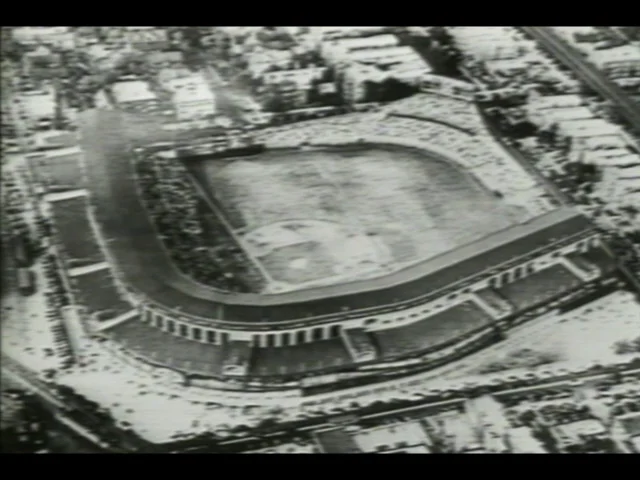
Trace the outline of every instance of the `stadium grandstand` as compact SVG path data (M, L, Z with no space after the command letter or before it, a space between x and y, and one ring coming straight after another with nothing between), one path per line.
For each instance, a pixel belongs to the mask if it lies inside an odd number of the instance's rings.
M211 378L238 383L238 379L265 386L336 372L345 374L378 365L392 370L405 359L420 367L420 358L457 354L508 328L530 312L580 295L590 286L615 273L615 264L591 222L560 200L497 145L485 129L473 105L465 100L424 94L371 111L258 130L252 140L262 148L201 149L183 156L176 137L138 116L116 111L84 111L81 129L91 213L113 266L74 275L74 287L89 313L108 312L109 319L123 317L101 332L147 363L172 368L188 378ZM66 261L104 262L89 220L85 197L51 202L57 232ZM337 254L341 249L357 253L358 263L351 264ZM368 164L385 166L388 179L375 176ZM385 232L380 226L394 218L395 227ZM90 289L100 293L93 297L82 291ZM138 314L129 315L131 301ZM307 274L311 269L323 278Z

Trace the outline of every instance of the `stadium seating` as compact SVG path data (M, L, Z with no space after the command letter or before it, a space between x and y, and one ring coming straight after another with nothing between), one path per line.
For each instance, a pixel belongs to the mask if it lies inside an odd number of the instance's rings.
M264 281L256 268L231 236L225 225L197 194L186 169L180 162L149 152L143 152L138 155L136 165L138 181L147 210L172 258L178 268L201 283L228 291L243 292L260 291Z
M140 321L137 317L115 326L107 331L110 337L147 361L164 365L194 374L209 376L220 376L224 355L224 347L216 345L200 343L171 335Z
M323 453L332 454L362 453L358 445L351 435L343 430L342 428L337 428L335 429L327 430L314 433L316 440L320 446Z
M71 268L85 266L104 261L104 257L94 236L88 217L86 200L84 196L80 196L56 201L51 203L51 210L58 237L67 261Z
M571 290L580 285L580 280L564 266L556 263L555 265L533 273L524 278L502 286L497 290L500 294L511 302L519 311L542 303Z
M379 347L381 356L387 359L395 358L429 349L459 338L464 335L469 334L490 325L491 317L474 304L470 302L464 302L416 322L403 326L371 332Z
M423 118L452 125L462 130L474 133L485 133L485 128L483 122L479 116L475 106L472 102L440 95L424 94L419 94L393 103L388 107L391 111L399 113Z
M478 291L474 293L478 297L498 313L499 317L505 316L513 312L514 308L507 300L501 297L493 288L489 287Z
M76 298L87 310L91 314L96 314L96 317L101 320L107 320L115 318L131 310L133 307L122 299L116 288L109 269L105 268L76 276L71 279L72 285L75 289Z
M78 153L71 153L69 154L52 157L30 159L31 171L34 172L35 180L49 190L57 192L82 188L84 184L82 176L82 171Z
M272 376L297 374L334 368L351 364L352 360L341 338L323 340L291 346L258 348L254 349L251 372L255 376Z

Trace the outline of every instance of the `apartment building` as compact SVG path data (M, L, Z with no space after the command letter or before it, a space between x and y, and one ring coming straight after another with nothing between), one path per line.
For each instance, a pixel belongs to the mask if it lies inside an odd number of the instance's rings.
M215 96L205 79L202 75L197 74L184 77L175 78L167 82L168 89L173 93L172 102L179 120L183 121L196 120L215 115L216 111L216 101Z
M483 61L494 60L515 59L524 56L532 50L531 42L527 40L514 27L486 27L477 26L473 27L451 27L449 30L456 44L461 51L472 56L477 60Z
M589 55L589 59L597 68L613 78L628 77L636 77L640 76L640 48L636 45L630 44L603 50L593 50Z
M28 46L41 44L53 46L66 49L73 49L75 45L74 35L70 27L56 26L38 27L27 26L23 27L15 27L12 32L12 37L17 41Z

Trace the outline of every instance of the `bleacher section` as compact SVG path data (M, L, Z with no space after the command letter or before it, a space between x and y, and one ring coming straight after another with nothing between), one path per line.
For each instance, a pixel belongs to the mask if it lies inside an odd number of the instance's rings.
M101 262L105 260L98 243L94 236L88 217L86 200L84 196L58 200L51 203L51 210L55 226L62 249L70 268L85 266Z
M583 254L576 252L566 255L566 260L572 264L576 268L589 280L597 277L601 275L601 271L599 267L595 264L588 260Z
M258 348L254 349L252 362L251 375L262 376L296 374L344 366L352 363L352 359L347 350L341 338L334 338L310 343L291 346Z
M405 326L376 331L371 333L378 345L382 357L389 359L426 350L458 339L462 336L472 333L491 324L491 317L472 302L463 302L429 317Z
M84 184L79 152L74 151L67 153L63 152L54 156L45 154L39 155L33 155L29 160L31 170L34 174L36 181L47 189L47 191L58 192L82 188Z
M224 347L212 344L206 344L181 338L164 332L153 326L141 322L139 316L131 320L115 326L107 332L111 338L144 359L193 374L208 376L220 376L224 357Z
M98 319L102 321L110 320L119 316L129 311L133 308L129 303L122 299L115 285L109 269L107 268L75 276L70 279L77 301L86 308L89 314L95 314Z
M347 454L362 453L358 445L351 435L343 430L342 428L336 428L336 429L314 432L315 438L323 453L330 454Z
M616 262L603 248L599 247L597 248L593 248L586 252L581 254L581 257L588 262L598 267L601 271L603 275L613 272L617 267Z
M353 328L349 329L344 329L340 332L349 353L355 363L359 363L373 361L376 359L376 350L370 336L364 329L358 328Z
M535 272L524 278L505 285L497 289L498 293L507 299L519 310L523 310L551 299L563 293L574 289L580 285L581 281L563 265L559 264L554 265Z
M492 310L496 313L496 318L502 318L514 312L514 307L506 299L501 297L493 288L489 287L475 292L474 294L478 299L479 301L484 303Z

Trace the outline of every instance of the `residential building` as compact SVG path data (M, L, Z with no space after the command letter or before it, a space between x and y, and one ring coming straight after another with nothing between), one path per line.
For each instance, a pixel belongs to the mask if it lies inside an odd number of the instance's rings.
M364 453L397 453L418 448L423 453L430 453L430 449L431 441L422 427L419 422L412 422L395 425L387 425L357 432L353 437L360 450ZM415 450L411 453L417 453Z
M621 129L619 126L612 124L605 120L598 118L591 118L593 119L575 120L567 120L558 122L559 132L560 134L573 139L600 136L620 135Z
M28 125L33 126L42 120L52 120L55 115L57 103L56 98L55 91L52 86L48 86L40 90L34 91L22 92L18 98L16 110L18 114Z
M532 50L531 42L527 40L514 27L484 27L477 26L473 27L451 27L449 30L456 44L461 51L472 56L477 60L482 61L492 60L515 59L524 56Z
M117 82L112 87L113 96L117 104L124 106L133 106L157 103L157 95L152 91L151 91L149 83L141 80L133 80L129 81Z
M597 151L585 151L581 159L583 163L592 164L601 167L628 167L636 165L640 165L640 155L632 153L626 148L624 149L596 150Z
M145 57L147 62L151 65L157 68L169 68L178 67L183 64L183 57L181 51L153 51Z
M547 453L541 443L534 437L530 428L526 427L510 428L507 435L507 444L509 445L511 453L517 454L520 453L533 453L540 454Z
M636 163L627 167L611 167L603 168L601 179L597 186L598 194L603 198L608 200L617 201L630 194L640 191L640 164Z
M358 26L354 27L342 26L331 26L327 27L315 26L310 28L310 36L318 43L325 41L351 37L358 37L368 35L373 35L386 32L389 27L379 26Z
M216 111L216 102L215 95L202 75L198 74L180 78L175 78L168 82L168 88L173 92L172 101L179 120L183 121L200 119L215 115Z
M565 451L571 447L580 445L586 441L592 439L603 439L608 437L608 432L606 428L600 421L593 419L588 419L570 423L553 426L549 430L556 442L557 446L560 451Z
M171 44L167 29L159 27L123 27L125 40L127 42L135 49L145 51L150 51L163 50L169 48Z
M246 55L245 58L247 62L247 70L253 78L261 77L265 72L274 67L283 69L288 69L292 63L293 59L293 52L286 50L270 50L261 48L257 48L256 50Z
M627 453L640 453L640 412L632 412L616 417L613 422L612 429L612 437L621 450Z
M74 35L70 27L57 26L37 27L26 26L24 27L17 27L13 29L12 34L13 38L17 41L28 46L42 44L67 49L73 49L75 46Z
M262 79L265 84L276 84L285 81L291 81L297 84L302 88L309 88L313 80L321 79L327 68L325 67L310 67L312 68L279 70L275 71L269 71L263 74Z
M635 77L640 76L640 48L636 45L629 44L603 50L593 50L589 55L589 60L600 70L612 77Z

